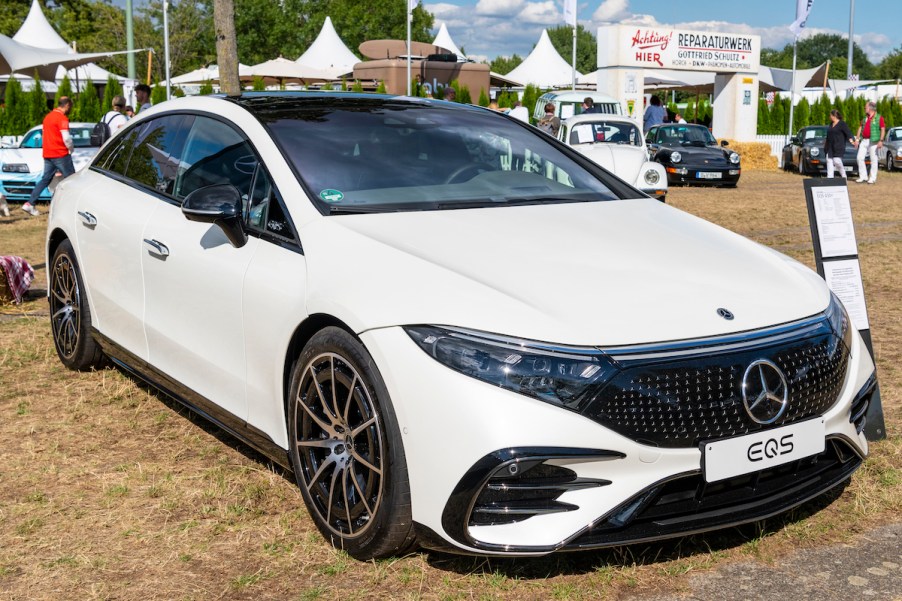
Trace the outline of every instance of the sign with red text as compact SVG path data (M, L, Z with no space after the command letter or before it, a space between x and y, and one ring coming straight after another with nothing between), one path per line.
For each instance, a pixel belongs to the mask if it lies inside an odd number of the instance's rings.
M660 27L617 25L598 28L598 67L632 67L721 72L757 72L760 66L761 36L715 30L707 31L691 31Z

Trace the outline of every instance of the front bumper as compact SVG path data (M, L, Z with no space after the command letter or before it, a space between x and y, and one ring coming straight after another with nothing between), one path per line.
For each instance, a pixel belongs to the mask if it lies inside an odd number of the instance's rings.
M27 174L22 174L2 173L0 176L0 193L4 194L8 200L18 202L24 202L29 200L31 194L41 177L41 173L35 174L31 173ZM49 201L53 195L49 188L43 191L39 197L40 201Z
M668 184L685 184L719 186L734 186L738 183L741 173L741 167L737 165L726 168L719 167L682 165L666 166Z
M424 545L461 553L512 555L540 555L562 549L584 549L680 535L761 519L795 506L846 480L867 453L867 442L850 418L852 401L873 372L873 364L856 333L854 337L845 378L838 400L824 415L827 453L812 464L785 467L704 486L700 448L663 448L638 443L578 414L499 388L452 371L425 354L399 327L364 332L361 337L382 373L397 415L407 460L414 520ZM544 472L524 485L534 490L509 507L521 514L502 523L472 518L482 505L491 508L512 488L510 465L525 469L541 465ZM486 486L491 478L502 478L491 487Z

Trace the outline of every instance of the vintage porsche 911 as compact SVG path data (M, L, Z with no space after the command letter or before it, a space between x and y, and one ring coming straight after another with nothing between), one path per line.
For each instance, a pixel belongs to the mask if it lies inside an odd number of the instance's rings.
M665 124L652 127L646 133L646 141L650 158L664 166L670 184L690 184L736 187L741 174L740 155L726 147L726 141L719 144L709 130L702 125L688 124Z

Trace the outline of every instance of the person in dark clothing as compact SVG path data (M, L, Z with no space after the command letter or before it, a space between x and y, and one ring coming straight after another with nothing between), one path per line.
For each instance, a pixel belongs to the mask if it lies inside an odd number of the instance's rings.
M828 127L825 143L825 152L827 163L827 177L830 178L834 177L834 169L838 169L841 177L846 179L846 173L843 164L843 157L845 153L846 142L850 142L854 144L855 139L847 124L842 119L842 115L838 110L834 109L830 111L830 117L831 123Z

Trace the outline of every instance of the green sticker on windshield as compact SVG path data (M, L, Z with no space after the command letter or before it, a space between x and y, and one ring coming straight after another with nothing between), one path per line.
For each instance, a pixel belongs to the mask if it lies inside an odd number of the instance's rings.
M324 201L332 203L339 202L343 200L344 196L342 192L338 190L332 189L326 189L321 191L319 195Z

